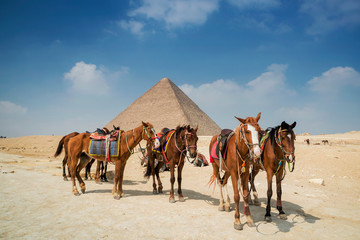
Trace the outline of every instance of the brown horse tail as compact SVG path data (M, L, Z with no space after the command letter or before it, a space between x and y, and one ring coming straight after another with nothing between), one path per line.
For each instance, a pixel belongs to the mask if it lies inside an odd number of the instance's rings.
M213 175L211 176L209 182L206 184L210 186L208 187L211 188L211 185L214 184L213 191L214 193L215 189L217 180L217 176L216 178L215 174L211 174Z
M60 140L56 151L54 155L54 157L56 157L61 154L63 147L65 139L67 136L67 135L65 136Z
M74 132L72 133L71 133L65 136L60 140L56 151L54 155L54 157L56 157L61 154L63 147L63 146L65 142L66 138L70 138L75 136L79 134L78 132Z

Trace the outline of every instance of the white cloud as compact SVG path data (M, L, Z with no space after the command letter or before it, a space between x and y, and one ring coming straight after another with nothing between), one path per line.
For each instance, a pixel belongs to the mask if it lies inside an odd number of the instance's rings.
M262 10L274 8L279 6L280 4L280 0L228 0L229 3L241 9L264 9Z
M109 88L106 80L104 76L104 67L97 68L97 66L93 64L87 64L82 61L76 63L69 72L64 74L64 78L72 83L72 90L78 93L93 94L104 94L108 92Z
M360 0L316 0L318 1L310 0L304 0L300 10L303 13L309 15L313 18L314 22L308 27L307 31L309 34L316 35L323 34L343 28L350 27L358 27L360 24Z
M183 27L187 25L200 25L206 22L207 19L210 14L218 9L219 5L219 0L153 0L143 0L141 6L129 12L129 16L132 17L139 17L137 18L145 17L146 19L150 19L161 22L164 22L168 29Z
M297 95L295 91L287 87L285 72L287 68L287 65L281 64L273 64L268 67L266 72L263 73L258 77L248 82L241 84L232 80L228 80L220 79L210 83L203 84L197 87L189 84L185 84L179 87L206 112L217 122L223 127L229 127L231 123L235 123L233 116L245 117L252 113L255 117L258 112L264 112L268 111L276 106L286 106L293 97ZM270 114L273 114L274 110L270 110Z
M132 20L126 21L123 20L119 22L118 23L122 29L123 28L125 30L130 30L131 33L139 37L142 37L144 34L144 24L141 22Z
M20 114L20 115L28 113L27 112L27 108L16 104L8 101L0 101L0 113L1 115L5 115Z
M309 81L308 80L308 85L312 91L324 94L338 94L344 87L351 86L356 87L360 87L360 74L354 69L350 67L335 67L323 73L320 77L315 77Z

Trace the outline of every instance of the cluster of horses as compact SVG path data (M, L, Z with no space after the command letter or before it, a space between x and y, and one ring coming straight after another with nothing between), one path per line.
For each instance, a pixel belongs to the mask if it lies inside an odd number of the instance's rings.
M232 136L228 139L226 156L212 160L213 173L209 183L217 182L220 188L220 211L230 211L230 200L227 189L227 183L230 176L234 193L235 209L235 217L234 228L238 230L242 229L239 210L240 193L244 201L244 213L247 218L247 224L253 228L255 225L250 213L249 204L260 205L254 182L255 177L260 170L266 171L268 185L265 221L271 222L270 203L272 195L272 179L275 174L277 193L277 207L280 219L287 219L286 215L282 208L281 195L282 195L281 182L285 175L285 163L292 163L294 171L295 158L294 148L295 135L293 129L296 125L296 121L290 125L285 122L278 126L268 130L268 140L260 147L260 141L264 131L260 127L258 123L261 113L254 117L238 118L239 124L234 130ZM160 134L156 133L152 124L143 122L140 126L130 131L121 131L120 138L120 153L118 157L111 157L110 161L115 164L114 186L112 192L114 198L119 199L124 196L122 185L125 165L133 150L142 140L147 140L147 157L148 161L145 177L153 177L153 193L162 193L163 186L159 176L160 169L166 164L170 169L170 181L171 185L169 203L175 203L174 191L175 175L175 168L177 168L178 196L180 202L185 201L181 188L182 176L182 171L185 161L185 157L195 158L197 154L197 133L198 127L180 126L170 132L163 129ZM63 138L60 142L55 156L60 155L63 146L65 150L65 157L62 163L67 163L70 170L74 195L79 195L75 182L75 176L78 180L82 193L86 190L85 184L79 173L93 158L89 153L90 133L77 133L67 138ZM210 156L214 144L220 136L216 135L212 137L209 147ZM104 156L94 157L99 161L106 161ZM98 166L95 179L99 179L99 168ZM223 192L224 187L227 194L225 203ZM249 196L252 190L254 199Z

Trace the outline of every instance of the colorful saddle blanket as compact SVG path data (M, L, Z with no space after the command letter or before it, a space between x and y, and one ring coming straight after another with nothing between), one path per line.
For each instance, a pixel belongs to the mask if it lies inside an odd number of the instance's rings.
M104 136L90 135L91 141L90 139L89 151L89 155L92 156L98 156L96 157L104 156L108 156L108 161L110 157L118 157L120 152L120 142L119 131L116 131L116 134L109 136L108 137L108 141L106 140L107 136ZM108 154L105 153L107 152Z
M268 128L262 135L260 142L261 157L263 155L264 149L267 142L269 138L270 133L272 129L273 128Z
M168 143L171 138L175 132L175 130L171 130L163 134L164 133L158 133L158 137L159 137L161 143L162 143L160 147L155 149L153 149L153 152L159 153L163 152L166 153L167 151ZM166 133L166 137L165 135Z

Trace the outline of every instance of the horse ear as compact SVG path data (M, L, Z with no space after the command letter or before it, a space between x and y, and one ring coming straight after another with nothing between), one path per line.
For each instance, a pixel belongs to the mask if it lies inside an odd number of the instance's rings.
M142 121L143 126L148 127L148 124Z
M285 129L287 124L286 123L284 120L281 124L281 128L284 129Z
M258 121L256 122L258 122L261 116L261 112L260 111L255 119Z
M239 118L235 116L235 118L241 122L241 123L245 124L245 121L247 120L240 118Z
M198 128L198 124L195 129L194 128L195 132L197 132Z
M289 126L293 129L294 127L295 129L296 123L296 121L294 121L294 123Z

